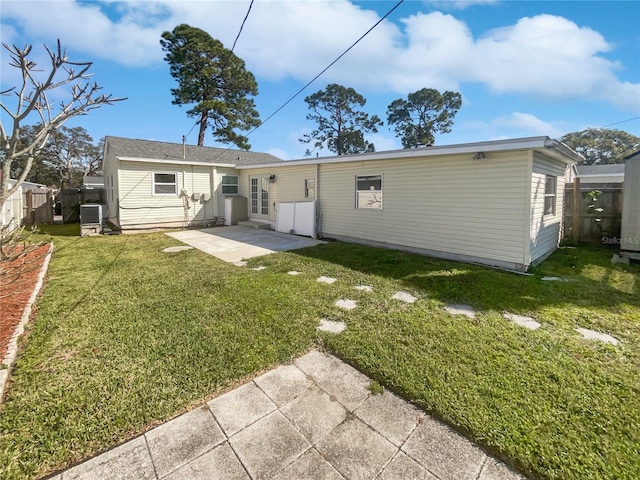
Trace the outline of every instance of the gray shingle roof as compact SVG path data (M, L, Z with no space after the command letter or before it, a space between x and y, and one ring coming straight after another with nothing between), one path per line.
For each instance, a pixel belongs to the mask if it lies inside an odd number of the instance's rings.
M107 136L106 144L117 157L124 157L154 159L165 161L177 160L183 161L183 144ZM242 165L247 165L282 162L282 160L270 154L250 151L192 145L186 145L185 161Z

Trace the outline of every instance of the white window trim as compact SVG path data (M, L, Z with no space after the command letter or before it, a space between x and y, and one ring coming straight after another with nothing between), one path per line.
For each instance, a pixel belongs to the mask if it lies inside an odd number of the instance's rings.
M370 174L355 174L355 208L365 210L383 210L384 206L384 200L382 200L380 208L364 207L359 206L358 197L358 192L361 190L358 190L358 177L368 177L381 176L381 186L380 190L373 190L374 192L378 192L383 195L384 185L384 174L376 174L372 173Z
M160 171L152 171L152 196L178 196L178 172ZM155 174L174 175L175 181L174 183L158 183L158 185L175 185L175 193L156 193L156 188Z
M240 194L239 183L239 175L235 174L224 174L222 175L221 176L221 193L224 195L238 195ZM235 177L236 179L236 183L234 184L224 184L222 178L224 178L225 177ZM225 193L224 190L225 187L233 187L231 186L235 186L237 191L234 193Z
M544 187L545 191L544 196L544 207L543 216L555 216L557 211L557 198L558 178L557 176L546 174L544 180ZM546 187L548 178L554 178L554 189L553 193L547 193ZM553 206L552 211L548 213L546 208L547 198L553 198Z

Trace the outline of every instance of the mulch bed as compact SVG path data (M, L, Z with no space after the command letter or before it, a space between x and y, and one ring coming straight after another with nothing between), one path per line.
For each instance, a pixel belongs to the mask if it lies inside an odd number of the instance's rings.
M20 255L12 261L0 261L0 361L5 358L10 340L19 324L28 301L34 290L38 277L50 248L50 244L34 246L19 246L11 253Z

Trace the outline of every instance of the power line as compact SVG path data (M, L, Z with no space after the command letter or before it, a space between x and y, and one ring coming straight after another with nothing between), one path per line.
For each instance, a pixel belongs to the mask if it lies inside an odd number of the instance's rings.
M616 125L624 123L638 119L640 119L640 116L636 116L636 117L631 118L617 122L606 125L599 127L600 128L605 128Z
M232 47L231 52L233 52L237 42L241 34L246 21L252 8L254 1L255 0L251 0L248 10L241 25L240 29L235 39Z
M237 42L243 30L245 24L251 11L254 1L255 0L251 0L251 1L245 16L242 22L239 30L231 49L231 54L235 48ZM201 122L198 119L194 124L190 130L183 138L183 143L191 133L195 127L197 125ZM220 70L223 70L227 65L229 60L227 57L226 60L227 60Z

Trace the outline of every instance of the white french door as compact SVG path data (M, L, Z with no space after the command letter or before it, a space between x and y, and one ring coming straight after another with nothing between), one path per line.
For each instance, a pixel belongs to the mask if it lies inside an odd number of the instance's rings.
M269 176L263 177L250 177L250 209L252 216L260 216L269 217Z

